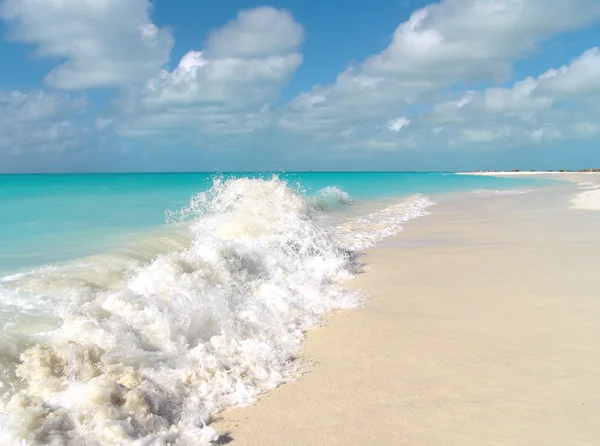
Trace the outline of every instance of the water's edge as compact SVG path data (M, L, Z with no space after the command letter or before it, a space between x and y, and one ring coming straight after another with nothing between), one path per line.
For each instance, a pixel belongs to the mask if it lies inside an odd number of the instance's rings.
M162 233L116 251L7 276L0 280L2 333L0 340L1 382L5 392L0 409L0 442L7 445L23 439L31 445L84 440L87 444L201 444L217 439L217 433L207 425L211 415L227 407L251 404L259 394L297 376L293 360L308 329L319 324L324 315L334 310L355 307L363 298L343 285L355 273L357 253L402 230L405 222L427 215L435 200L423 195L409 195L399 199L380 200L378 207L366 202L363 209L344 215L353 198L341 188L326 186L308 199L279 177L217 179L209 190L196 194L189 205L169 215L176 231ZM471 192L474 197L520 194L522 189L477 189Z

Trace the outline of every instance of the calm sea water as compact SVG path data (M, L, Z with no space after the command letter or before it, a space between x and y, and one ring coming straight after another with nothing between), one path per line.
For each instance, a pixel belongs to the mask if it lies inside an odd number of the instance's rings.
M201 445L217 439L219 434L206 424L214 413L228 407L253 403L257 395L296 376L293 360L306 333L330 310L355 307L363 297L342 285L357 271L353 252L399 232L406 221L427 215L443 194L485 190L498 192L546 185L546 181L438 174L379 173L290 173L277 176L261 174L221 174L28 175L0 176L0 444Z
M161 174L19 175L0 175L0 272L14 271L100 252L125 242L140 231L156 227L165 223L165 211L178 209L186 205L194 194L210 189L216 175L205 173ZM417 193L434 194L484 189L509 189L546 184L546 180L501 178L433 173L291 173L278 175L292 186L309 196L318 194L325 187L336 187L345 192L356 202L407 196ZM221 174L226 178L258 177L269 178L271 174Z

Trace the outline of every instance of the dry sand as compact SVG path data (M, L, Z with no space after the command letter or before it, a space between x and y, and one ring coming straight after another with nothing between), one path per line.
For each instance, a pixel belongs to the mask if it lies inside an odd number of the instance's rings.
M573 197L571 201L572 207L579 209L596 210L600 210L600 185L595 185L582 188L583 190Z
M572 185L515 196L463 200L438 204L432 215L408 224L404 233L369 252L363 259L366 271L350 284L365 291L371 298L364 307L332 316L326 326L309 332L302 357L315 363L304 376L263 396L255 406L223 412L213 426L230 434L222 439L239 445L600 445L600 211L572 209L569 202L578 189Z

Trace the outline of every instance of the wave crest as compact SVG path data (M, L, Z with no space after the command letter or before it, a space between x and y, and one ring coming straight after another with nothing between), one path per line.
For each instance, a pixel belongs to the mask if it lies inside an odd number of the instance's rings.
M80 441L108 444L154 443L201 444L215 439L216 433L206 425L210 415L225 407L252 403L256 395L281 383L295 374L290 360L300 346L304 331L318 323L320 315L333 309L351 307L359 303L359 296L344 289L341 282L349 276L350 256L339 247L335 235L317 223L306 200L291 190L285 182L275 177L270 180L248 179L216 180L211 190L197 195L186 208L170 217L184 222L193 239L189 247L164 253L148 264L135 265L120 272L121 287L97 285L80 294L74 288L67 298L77 303L61 316L62 326L37 338L37 345L23 351L14 374L23 381L21 389L13 391L2 408L0 442L7 445L22 440L33 443Z
M310 199L311 204L316 210L329 211L336 210L342 207L352 204L352 200L349 194L338 187L333 186L329 186L320 190L317 196Z
M28 335L21 328L0 336L0 356L2 372L0 385L6 392L0 404L0 444L28 443L33 444L157 444L200 445L215 440L218 434L206 424L212 414L229 406L251 404L258 394L296 376L292 358L299 348L306 330L318 323L323 314L334 309L354 307L362 298L344 288L343 281L351 276L354 267L352 250L361 249L401 230L403 222L427 214L426 208L433 204L427 197L414 196L363 217L351 218L338 227L327 226L319 214L352 203L347 193L335 187L323 188L317 197L307 199L276 176L269 179L215 179L212 189L195 195L186 207L167 216L181 234L165 233L123 253L91 257L79 263L52 267L0 280L2 299L24 312L11 322L31 326Z

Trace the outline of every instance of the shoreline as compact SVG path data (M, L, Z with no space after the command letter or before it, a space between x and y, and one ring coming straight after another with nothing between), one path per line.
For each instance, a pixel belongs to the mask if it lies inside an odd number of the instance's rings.
M237 445L295 444L593 444L600 441L600 400L592 393L600 384L600 373L597 318L600 314L600 303L593 301L600 282L594 270L600 259L599 213L572 209L570 203L575 187L568 185L521 195L442 203L435 207L432 215L407 223L404 232L367 251L363 259L366 269L349 284L351 288L365 291L369 299L363 307L330 315L325 325L308 332L301 355L301 363L311 364L300 378L263 395L255 405L218 413L212 426L225 434L223 438Z
M462 172L456 172L456 174L461 175L495 176L519 176L542 175L599 175L600 171L566 171L561 171L484 171Z
M576 209L585 210L600 210L600 172L562 172L558 171L546 172L511 172L505 171L503 172L461 172L456 174L461 175L490 176L498 177L534 176L544 176L550 179L557 179L573 183L580 185L582 190L571 198L571 207Z

